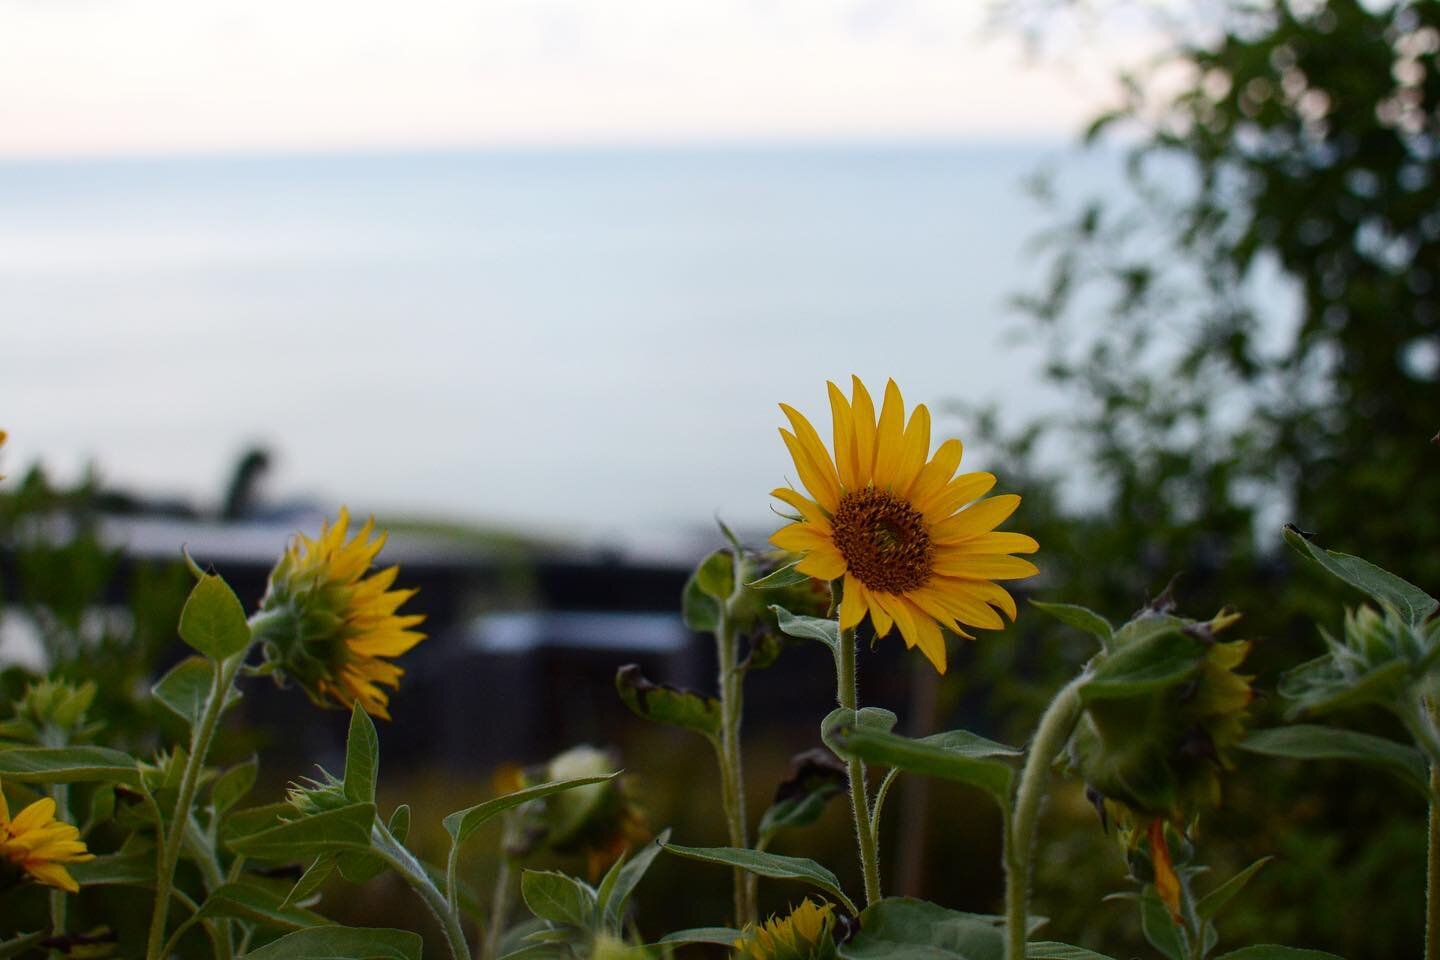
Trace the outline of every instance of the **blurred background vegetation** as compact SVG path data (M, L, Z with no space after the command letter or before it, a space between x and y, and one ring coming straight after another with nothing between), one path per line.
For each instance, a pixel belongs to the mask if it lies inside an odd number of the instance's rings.
M1330 547L1364 556L1433 592L1440 588L1440 402L1440 73L1440 2L1266 2L1209 7L1204 30L1188 29L1148 72L1127 78L1127 100L1089 128L1087 144L1122 144L1129 156L1126 194L1067 199L1062 172L1034 183L1053 225L1036 243L1044 281L1015 297L1024 336L1049 345L1043 376L1065 401L1059 413L1023 425L983 406L958 408L1006 486L1026 496L1019 526L1041 541L1043 576L1033 595L1084 604L1121 621L1175 577L1181 611L1201 618L1228 604L1244 612L1258 688L1273 691L1276 673L1320 652L1315 623L1336 624L1347 598L1285 555L1279 526L1292 520ZM1199 856L1220 880L1260 855L1275 854L1223 931L1224 943L1275 942L1325 949L1359 960L1412 951L1421 940L1423 812L1409 797L1342 767L1247 758L1227 781L1224 806L1199 825ZM30 609L56 671L72 678L101 677L106 742L143 750L153 717L142 692L167 652L186 581L180 568L138 568L127 585L113 584L114 558L93 535L97 490L54 491L39 472L9 484L0 504L4 602ZM1056 686L1089 656L1088 641L1024 612L1016 630L963 648L943 682L887 644L862 663L863 701L895 708L913 731L967 727L1019 744ZM955 787L907 785L883 837L889 889L988 912L999 906L998 823L984 800ZM1074 783L1052 801L1042 843L1036 912L1051 918L1050 935L1119 955L1148 955L1128 903L1101 903L1100 894L1126 889L1122 857ZM645 800L650 825L694 842L721 842L712 759L679 735L626 723L617 700L594 725L618 744ZM815 725L793 721L794 676L829 676L821 651L796 647L753 683L748 743L751 816L758 818L792 754L815 744ZM727 874L661 858L641 894L641 929L714 924L727 915ZM489 790L487 768L462 777L416 769L382 779L382 798L414 805L417 847L439 849L438 818ZM385 879L363 890L332 888L324 907L340 919L405 925L416 911ZM858 887L844 809L834 803L817 826L775 848L818 858ZM125 595L132 614L118 621L95 614L111 590ZM226 503L238 514L259 461L249 462ZM762 909L781 909L797 892L762 883ZM296 770L266 770L268 800ZM496 865L478 854L470 870L483 887ZM69 525L62 545L36 532L40 523ZM1275 721L1276 702L1258 702L1256 726ZM19 694L24 669L3 675L5 694ZM240 757L254 741L240 732L224 749ZM825 682L810 687L817 719L825 708ZM344 730L341 715L310 720ZM1367 922L1353 921L1356 902L1366 904ZM1387 733L1381 716L1361 719Z

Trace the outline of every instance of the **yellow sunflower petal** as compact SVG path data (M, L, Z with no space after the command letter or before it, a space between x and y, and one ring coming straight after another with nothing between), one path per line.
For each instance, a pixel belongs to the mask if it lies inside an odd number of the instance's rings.
M917 646L941 675L945 674L947 665L946 649L943 636L939 627L934 621L917 610L914 621L917 632Z
M1039 550L1038 542L1027 535L1005 531L997 531L980 535L942 547L945 553L971 555L989 554L1033 553Z
M778 488L771 491L771 496L781 500L793 507L802 515L805 521L816 528L829 533L831 529L830 521L818 504L792 489L788 488Z
M900 596L886 593L872 592L872 597L893 621L900 632L907 648L914 648L920 639L915 619L918 612Z
M1002 494L978 502L933 526L930 532L932 543L941 544L958 541L984 533L988 533L1012 514L1019 505L1021 498L1013 494Z
M37 881L43 884L58 888L72 894L79 892L79 886L65 867L58 864L45 862L25 863L25 871Z
M822 463L816 462L802 443L789 431L781 428L780 433L791 455L802 483L818 503L832 514L838 506L839 498L838 480L834 474L834 469L827 456Z
M829 548L833 550L833 542L828 534L806 523L793 523L774 532L769 539L771 544L783 550L800 553Z
M896 473L892 480L893 489L903 495L911 488L928 458L931 432L931 418L927 407L920 403L913 412L903 438L903 445Z
M1034 564L1022 558L1003 555L985 555L971 556L941 552L937 556L933 569L936 574L964 579L993 580L1021 579L1036 575L1039 571Z
M841 486L846 490L854 490L863 485L857 459L854 421L850 405L843 393L834 382L826 382L832 411L832 427L834 447L834 458Z
M961 461L963 453L963 445L959 440L951 438L942 443L929 463L922 467L914 482L906 494L911 503L924 513L924 504L945 488L952 478Z
M857 626L864 617L870 605L867 591L857 578L847 572L844 578L843 591L839 614L839 625L842 630L850 630Z
M876 415L872 399L864 385L857 376L852 376L852 394L851 407L855 433L855 445L857 469L857 477L856 488L862 488L873 479L876 447Z
M939 523L951 516L956 510L986 494L996 483L995 475L985 472L975 472L954 477L939 493L933 495L926 501L915 500L915 505L924 515L928 523Z
M819 435L809 420L791 406L781 403L780 407L790 421L796 437L810 457L813 464L821 473L828 488L833 488L835 497L838 503L840 481L830 454Z
M838 550L831 547L817 549L808 554L801 562L797 563L795 569L799 572L818 579L828 581L836 579L844 575L846 571L846 563Z
M877 447L873 474L875 486L879 488L893 487L899 470L904 443L905 427L903 401L898 385L892 380L888 381L877 428Z
M19 836L41 828L48 822L54 819L56 804L54 798L45 797L31 803L18 814L11 823L9 828L12 835Z

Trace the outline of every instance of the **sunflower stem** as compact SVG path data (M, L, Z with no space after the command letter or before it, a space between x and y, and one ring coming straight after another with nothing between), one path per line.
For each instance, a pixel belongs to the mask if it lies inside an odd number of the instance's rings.
M471 956L468 943L461 922L458 901L452 904L435 884L423 866L405 846L395 839L386 826L377 820L372 829L372 849L393 869L403 877L430 910L440 924L454 960L470 960Z
M1427 840L1426 907L1424 951L1425 960L1440 960L1440 736L1436 729L1436 712L1432 703L1422 696L1415 695L1402 719L1428 761L1430 794L1428 801Z
M736 591L722 606L716 633L721 719L720 739L716 746L718 763L721 769L722 797L730 845L742 850L749 846L740 733L743 714L743 672L738 665L738 639L730 607L743 587L740 571L735 572ZM737 924L743 928L756 922L756 884L754 875L737 867L733 870L734 908Z
M211 688L198 723L192 729L190 748L182 774L174 813L158 854L155 904L153 909L146 955L148 960L158 960L162 957L171 891L187 828L189 824L201 773L229 693L248 652L249 648L215 664Z
M1024 960L1028 935L1028 904L1031 856L1040 807L1048 785L1051 765L1070 738L1081 714L1079 690L1083 675L1063 688L1048 705L1031 741L1012 812L1006 811L1003 835L1006 882L1006 960Z
M852 758L847 761L851 805L864 881L867 907L881 900L881 890L876 835L872 827L865 768L860 760ZM857 711L858 688L855 629L839 629L839 641L836 653L837 683L837 700L840 707L852 711Z
M486 960L496 960L506 917L510 908L510 894L512 863L511 857L502 851L495 881L489 917L489 922L483 942L482 957Z

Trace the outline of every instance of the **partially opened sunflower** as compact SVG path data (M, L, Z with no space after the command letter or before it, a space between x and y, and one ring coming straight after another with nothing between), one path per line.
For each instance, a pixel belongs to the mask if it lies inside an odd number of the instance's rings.
M957 473L963 450L960 440L947 439L931 454L931 416L923 403L907 419L899 386L889 381L878 417L869 392L857 377L848 399L834 383L828 383L833 429L833 457L813 425L793 407L780 404L793 429L780 431L807 494L787 487L772 493L799 513L770 539L776 547L805 555L796 570L822 580L844 580L839 627L852 630L868 615L878 637L897 627L908 648L918 647L942 674L947 666L942 627L968 639L965 627L1003 628L1002 614L1015 618L1015 601L996 581L1024 578L1039 572L1031 562L1011 554L1033 553L1039 546L1029 535L994 530L1017 508L1021 498L1010 494L981 499L997 481L991 473Z
M66 868L66 864L86 862L93 859L75 826L56 819L56 802L48 797L34 801L12 819L4 795L0 791L0 866L7 863L35 882L73 893L79 892L79 885Z

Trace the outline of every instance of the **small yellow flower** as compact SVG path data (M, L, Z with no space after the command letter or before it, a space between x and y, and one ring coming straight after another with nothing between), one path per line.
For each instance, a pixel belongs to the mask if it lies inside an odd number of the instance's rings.
M0 791L0 857L20 868L36 882L58 888L70 893L77 893L80 887L63 864L84 862L93 859L75 826L55 820L56 803L48 797L33 802L12 819L4 795Z
M423 615L399 615L397 611L417 590L391 590L399 569L394 565L367 576L387 537L382 533L375 537L373 517L347 542L350 514L343 508L334 524L325 523L318 538L298 535L273 570L254 627L265 646L267 658L277 664L285 675L298 681L317 705L349 706L358 701L370 715L389 720L388 697L381 685L397 688L404 671L388 659L402 655L426 637L415 629L424 619Z
M1014 619L1017 611L1011 595L994 581L1030 577L1039 571L1028 561L1010 554L1035 552L1039 544L1024 534L994 531L1021 502L1015 494L980 500L997 479L989 473L955 474L962 458L962 443L946 439L930 457L931 423L928 408L919 404L906 422L902 395L893 380L888 383L878 421L869 392L857 377L848 400L834 383L828 384L832 412L834 447L833 459L811 423L791 406L780 404L794 431L780 430L809 498L789 487L772 493L800 515L770 538L775 547L806 555L796 570L822 580L844 579L840 627L852 629L868 614L879 637L897 626L908 648L919 647L942 674L947 660L940 626L968 639L961 625L999 630L1005 624L997 610Z
M774 917L760 926L748 925L733 945L742 960L820 960L835 956L835 946L831 932L834 920L831 904L816 905L808 898L788 916L781 918Z

